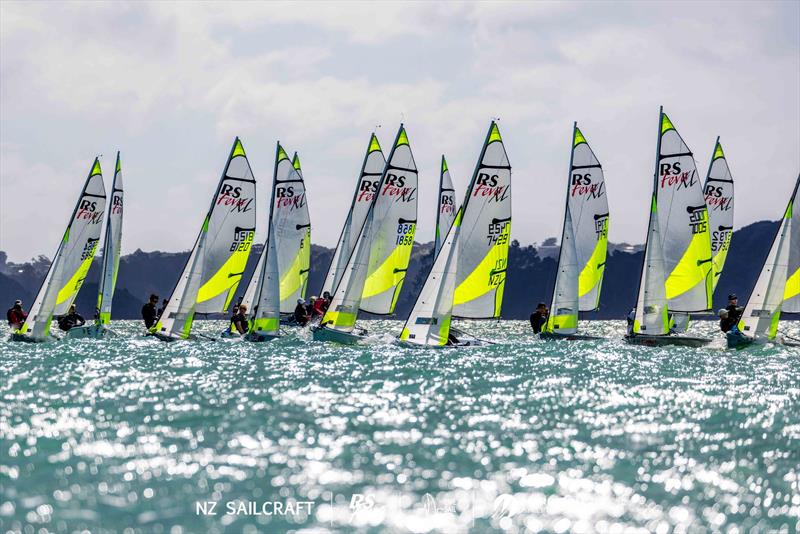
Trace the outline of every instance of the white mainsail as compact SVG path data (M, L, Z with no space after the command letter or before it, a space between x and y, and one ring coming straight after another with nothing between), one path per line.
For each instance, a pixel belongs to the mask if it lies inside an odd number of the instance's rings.
M708 211L713 270L712 293L718 282L726 260L733 231L734 211L734 185L732 176L720 142L717 137L714 151L705 183L704 194Z
M546 331L564 334L573 334L577 332L578 312L597 310L606 260L609 218L608 203L602 167L576 123L573 129L572 146L565 215L556 281Z
M358 230L358 236L353 250L340 277L339 283L334 289L331 302L321 321L321 326L342 332L353 332L361 305L369 270L372 264L371 260L374 237L381 222L376 220L376 213L386 214L388 210L385 204L395 203L395 195L390 194L391 189L383 188L388 176L390 164L388 162L377 185L363 224ZM408 142L404 127L401 125L388 160L390 163L399 146L404 154L406 152L402 147L407 147Z
M237 136L191 254L166 307L158 321L150 331L160 336L175 339L185 339L189 337L195 313L223 312L228 308L240 282L252 244L256 222L255 180L241 142Z
M794 205L798 198L798 190L800 186L800 177L798 177L794 190L779 226L778 230L753 290L745 307L738 325L740 331L758 341L765 341L776 337L789 274L790 250L795 229L793 222Z
M384 169L386 161L375 133L372 133L361 169L356 189L354 193L352 203L330 265L323 283L322 293L327 292L332 294L336 288L346 268L347 263L353 253L361 230L363 226Z
M107 208L107 215L103 253L103 260L96 314L98 324L106 324L110 323L112 303L118 273L121 249L123 209L123 183L121 170L120 153L117 151L115 169L110 196L110 202Z
M442 155L438 199L439 199L436 223L434 247L434 258L438 253L456 217L455 192L452 180L446 160L444 155Z
M274 234L280 280L280 307L282 313L290 313L294 310L297 299L304 297L308 278L310 259L310 239L311 227L305 185L301 174L299 160L296 154L293 164L279 142L276 149L276 159L272 192L271 221Z
M413 245L417 219L418 189L418 173L405 128L401 124L397 138L387 161L373 207L373 218L371 232L369 236L371 246L367 276L365 280L360 309L369 313L385 315L393 313L407 270Z
M782 311L788 313L800 313L800 191L798 191L798 185L796 185L794 194L791 203L792 210L791 237L789 249L788 270L786 285L784 293L784 301L782 305ZM798 176L798 184L800 184L800 176Z
M50 334L50 326L53 316L66 314L78 293L87 275L99 243L106 205L106 196L99 159L95 158L52 263L32 305L25 323L14 333L37 339L47 339Z
M660 122L655 186L665 268L665 288L669 309L673 312L696 313L710 311L713 279L711 250L708 215L702 184L699 178L692 153L662 108Z
M511 223L511 169L498 127L493 120L490 126L481 154L462 207L463 212L458 247L457 277L454 299L453 315L465 318L498 318L501 312L506 273Z
M249 334L269 336L277 336L280 332L280 280L273 228L270 224L268 231L268 237L255 271L251 283L248 287L243 303L247 305L250 311Z

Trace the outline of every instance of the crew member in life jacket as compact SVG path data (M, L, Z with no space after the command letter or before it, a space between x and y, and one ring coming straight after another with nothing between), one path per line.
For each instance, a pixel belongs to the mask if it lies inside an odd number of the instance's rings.
M151 294L147 303L141 308L141 314L145 324L145 326L148 330L155 325L159 317L156 306L159 299L158 295Z
M294 311L293 318L296 323L301 326L305 326L309 322L310 318L306 305L305 300L301 298L297 300L297 305Z
M549 314L546 304L540 302L537 306L535 311L531 314L530 319L531 326L533 330L534 334L540 333L545 325Z
M328 309L331 303L332 299L331 295L328 291L324 291L323 294L321 308L323 315Z
M23 309L21 300L16 300L13 306L7 312L7 320L8 324L12 329L17 330L22 327L28 315Z
M738 306L738 298L736 294L730 294L728 297L728 305L726 308L719 310L720 324L719 324L721 331L726 333L734 329L738 329L737 326L744 309Z
M243 335L248 331L248 323L246 315L247 307L245 304L240 304L234 308L234 314L231 319L231 329L232 333L236 333Z
M85 325L86 321L81 315L76 312L76 307L74 304L70 306L68 314L63 316L58 319L58 323L59 329L66 332L72 329L72 328Z

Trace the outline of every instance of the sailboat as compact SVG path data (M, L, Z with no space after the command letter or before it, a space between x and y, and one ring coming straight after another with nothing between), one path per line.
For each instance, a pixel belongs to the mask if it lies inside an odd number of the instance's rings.
M236 137L230 154L193 248L165 309L155 325L150 330L150 334L166 342L190 338L192 324L196 313L221 313L228 309L243 274L253 241L256 223L255 180L241 141Z
M455 191L447 163L444 155L442 155L438 197L439 201L436 222L434 249L434 258L438 253L456 217Z
M603 170L586 139L575 123L573 129L569 176L567 185L565 213L556 279L551 300L550 314L540 337L546 339L590 340L599 337L578 334L578 312L596 311L599 307L599 300L607 254L609 211Z
M385 158L375 133L372 133L362 165L352 202L332 259L325 276L321 294L333 293L345 271L347 263L355 248L357 241L378 187L386 162Z
M711 311L712 261L707 209L692 153L662 108L659 115L659 129L648 232L633 322L625 339L628 343L648 346L667 345L700 346L710 343L710 339L676 335L670 324L669 312L700 313Z
M12 333L11 341L42 342L51 340L50 327L53 317L66 314L74 301L87 275L99 242L106 205L106 196L99 159L95 158L55 255L31 308L28 317L20 328Z
M710 227L710 236L712 259L712 271L713 275L711 291L712 295L719 281L727 256L733 231L734 209L734 182L722 147L717 136L714 150L709 167L704 187L704 195L707 208ZM677 313L672 316L673 329L680 332L684 332L688 329L690 318L689 314Z
M94 324L75 327L69 330L66 337L71 338L101 338L114 334L108 327L111 317L112 302L118 273L121 249L123 206L123 186L120 157L121 153L117 152L114 176L107 206L103 252L103 259L98 294L96 313Z
M312 329L314 339L318 341L332 341L348 344L356 343L366 336L366 331L354 326L360 310L375 314L389 314L393 312L406 273L416 227L417 205L417 170L405 128L401 124L388 159L359 233L357 241L339 281L333 292L332 302L322 318L320 325Z
M454 346L481 345L482 341L467 335L452 326L452 318L459 308L462 315L485 318L499 317L505 280L511 219L510 215L510 166L497 125L492 121L483 146L472 179L466 191L464 201L444 239L421 291L399 337L402 343L414 346Z
M727 348L741 348L755 343L762 344L776 339L782 308L785 304L787 311L794 311L798 292L797 282L798 278L798 247L800 241L794 235L799 232L800 216L798 207L800 184L800 176L798 176L794 189L761 271L738 324L738 331L728 331L727 336ZM783 342L788 345L799 346L788 342Z
M310 245L310 227L304 187L301 174L299 159L296 152L289 167L287 154L278 141L277 145L269 212L267 238L253 274L241 303L251 310L248 331L244 338L249 341L266 341L280 336L281 292L295 294L298 289L303 293L307 282ZM280 255L276 227L280 227L284 245L284 253ZM281 277L280 260L284 262L284 273Z
M276 160L271 199L271 223L274 234L280 280L280 313L289 314L293 312L298 299L304 298L309 274L310 256L310 240L311 228L306 191L297 154L291 161L279 141L276 148Z

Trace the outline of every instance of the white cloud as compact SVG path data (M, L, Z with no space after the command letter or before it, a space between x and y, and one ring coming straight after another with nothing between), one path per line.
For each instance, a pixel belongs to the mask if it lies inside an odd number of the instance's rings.
M369 133L379 123L382 143L388 146L399 122L404 117L421 173L420 240L430 239L440 153L447 154L457 187L465 187L490 118L498 115L514 171L514 236L527 243L559 233L571 121L578 120L606 169L612 212L611 240L642 241L658 105L663 103L694 151L702 174L716 136L721 134L738 185L737 226L759 219L777 217L798 167L800 66L798 7L786 4L694 4L692 10L675 10L672 4L528 3L101 3L0 4L0 111L2 115L0 157L0 240L13 259L49 252L62 230L60 222L31 216L30 209L56 212L75 195L92 156L122 148L128 198L125 249L188 249L234 134L242 136L258 179L270 183L275 139L301 152L309 188L315 242L331 245L338 235ZM23 169L30 183L49 189L35 208L22 209L15 183ZM21 239L14 228L23 220L36 227L37 240ZM181 214L164 228L169 213Z

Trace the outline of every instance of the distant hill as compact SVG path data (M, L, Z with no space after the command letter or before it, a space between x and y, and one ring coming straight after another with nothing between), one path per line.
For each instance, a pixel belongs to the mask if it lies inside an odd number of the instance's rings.
M188 257L188 253L148 252L138 250L121 258L113 315L120 319L138 319L142 305L152 292L163 298L168 297ZM508 275L504 294L503 317L510 319L526 319L538 301L549 302L555 276L558 246L548 240L544 254L535 246L522 246L515 240L510 247ZM714 309L724 307L728 293L737 292L742 303L747 299L772 241L777 223L762 220L734 232L726 266L714 297ZM606 319L620 319L625 317L635 302L643 252L641 246L611 244L600 302L600 310L596 313L586 314L587 318ZM29 307L47 271L50 262L44 255L22 264L9 263L5 253L0 250L0 306L10 307L18 297ZM415 244L405 283L395 313L400 318L407 316L432 264L433 243ZM312 256L308 296L318 294L333 253L332 249L312 244ZM94 262L76 303L78 310L91 317L94 309L100 268L98 257ZM255 266L260 249L259 245L250 257L238 294L242 294Z

